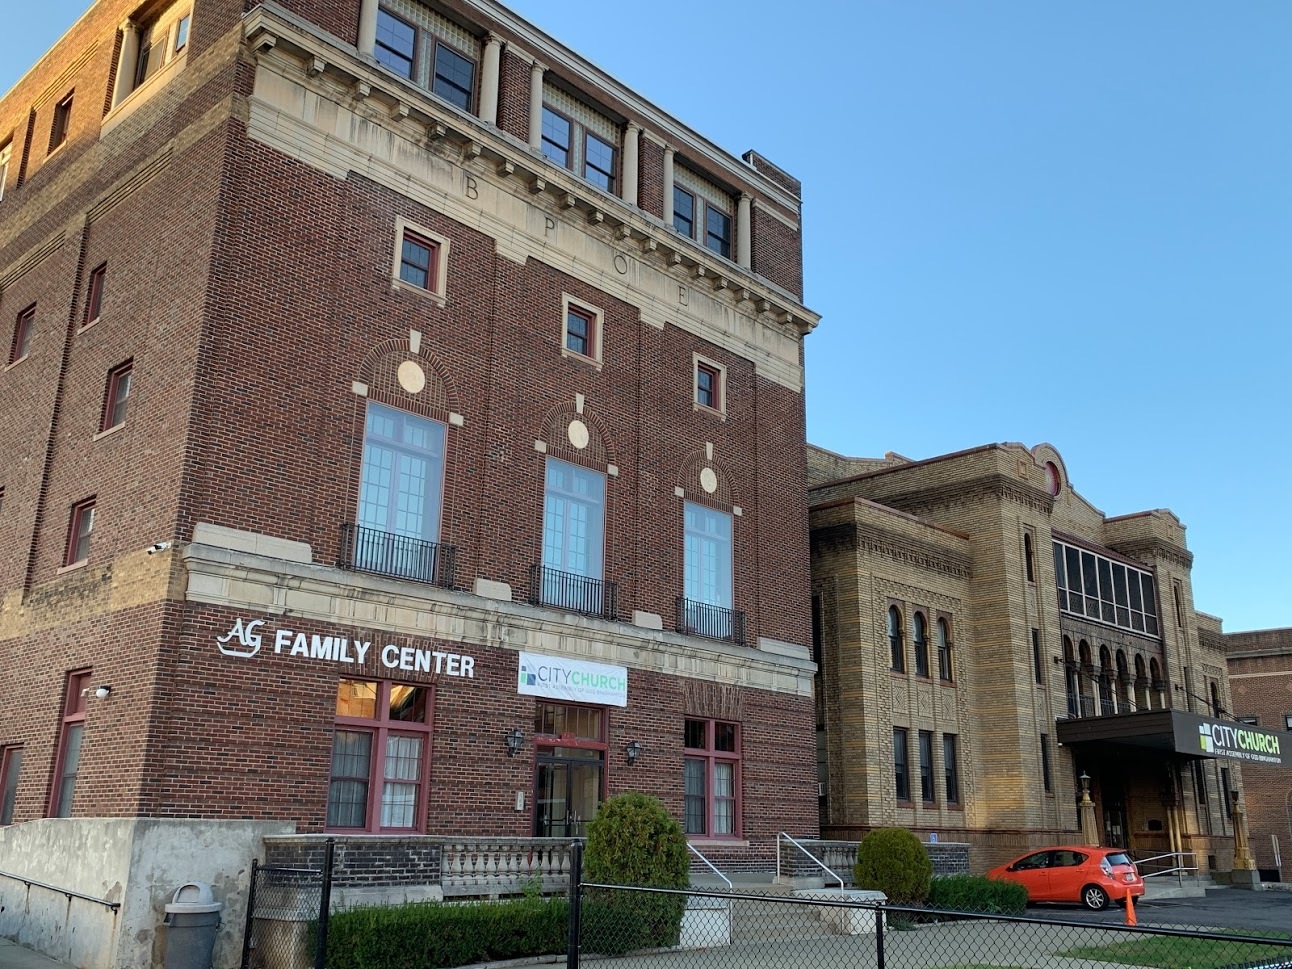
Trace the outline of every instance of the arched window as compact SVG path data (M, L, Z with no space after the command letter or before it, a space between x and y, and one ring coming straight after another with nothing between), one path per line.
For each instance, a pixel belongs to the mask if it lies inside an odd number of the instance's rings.
M1085 717L1095 716L1094 677L1094 669L1090 644L1086 640L1081 640L1079 646L1079 665L1078 676L1080 699L1080 716Z
M1142 656L1136 655L1135 660L1135 697L1137 710L1146 710L1150 708L1148 692L1149 687L1147 674L1144 660Z
M926 626L926 621L923 613L916 611L913 616L913 639L915 663L915 675L925 677L929 676L929 657Z
M1063 642L1065 679L1068 713L1069 718L1076 718L1080 716L1080 708L1078 696L1078 676L1077 665L1071 640L1065 636Z
M1163 693L1165 685L1161 675L1161 668L1157 658L1152 658L1149 665L1151 698L1151 704L1154 709L1162 709L1164 705Z
M1213 680L1210 685L1211 707L1213 717L1221 717L1224 711L1220 701L1218 689L1218 684Z
M1025 575L1027 582L1034 582L1034 564L1033 545L1030 533L1024 532L1024 543Z
M1116 655L1118 708L1122 712L1129 712L1132 707L1130 695L1130 687L1131 677L1125 652L1119 648Z
M940 679L947 682L953 682L952 647L947 619L940 618L937 622L936 629L936 644Z
M888 612L888 634L890 643L891 661L891 669L896 672L905 672L904 650L901 611L895 606L891 606Z
M1098 679L1100 706L1100 715L1106 716L1117 712L1115 705L1112 682L1114 674L1111 654L1108 646L1104 645L1100 647L1100 667Z

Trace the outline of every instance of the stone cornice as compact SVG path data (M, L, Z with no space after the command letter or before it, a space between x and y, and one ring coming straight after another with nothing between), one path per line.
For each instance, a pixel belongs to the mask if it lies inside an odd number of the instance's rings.
M814 551L821 548L841 548L859 555L864 553L881 555L893 561L914 565L920 568L966 579L970 577L972 570L972 559L970 555L956 552L944 546L870 524L853 520L812 529L811 542Z
M988 498L1011 501L1035 511L1048 514L1052 510L1054 498L1043 490L1000 472L993 472L971 478L904 491L888 495L867 495L871 500L909 512L916 508L943 506L969 500Z
M816 665L808 659L593 618L385 577L194 543L185 546L179 554L188 574L186 601L229 608L252 615L289 616L322 624L387 632L396 635L516 651L524 650L614 664L634 669L807 697L811 696Z
M1174 543L1155 536L1119 541L1114 548L1122 554L1136 558L1146 562L1161 558L1174 562L1186 568L1191 568L1194 556L1190 551Z

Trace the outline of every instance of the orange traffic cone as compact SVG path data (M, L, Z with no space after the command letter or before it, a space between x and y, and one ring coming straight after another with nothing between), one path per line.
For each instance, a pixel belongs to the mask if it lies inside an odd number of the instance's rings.
M1134 907L1133 896L1128 886L1126 893L1125 900L1125 924L1129 926L1136 926L1138 923Z

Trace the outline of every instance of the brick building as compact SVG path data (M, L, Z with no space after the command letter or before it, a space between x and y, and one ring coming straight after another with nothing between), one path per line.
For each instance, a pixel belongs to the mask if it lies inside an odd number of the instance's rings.
M817 834L808 591L802 340L818 319L802 302L799 182L753 151L737 159L492 0L99 0L0 102L0 413L0 640L10 701L0 715L4 822L93 817L290 821L301 831L577 835L600 797L631 788L658 795L709 854L731 865L770 863L777 829Z
M1223 636L1232 695L1232 713L1239 720L1254 726L1292 733L1292 628L1227 633ZM1292 772L1272 765L1252 764L1244 768L1245 797L1252 853L1264 880L1289 880L1292 872Z
M823 833L853 839L872 826L897 825L970 844L977 871L1035 847L1090 837L1146 856L1189 851L1203 870L1229 869L1234 855L1233 822L1224 792L1239 787L1242 756L1218 741L1209 753L1199 750L1200 731L1224 733L1229 697L1219 619L1194 611L1184 525L1169 511L1159 510L1108 518L1075 491L1060 455L1049 445L996 444L916 462L891 454L882 459L853 459L809 448L814 637L821 677L817 696ZM1080 831L1081 774L1086 774L1095 808L1095 831Z

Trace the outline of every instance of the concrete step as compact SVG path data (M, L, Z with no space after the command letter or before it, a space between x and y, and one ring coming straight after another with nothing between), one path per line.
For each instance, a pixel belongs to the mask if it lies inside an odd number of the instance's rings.
M0 938L0 969L74 969L70 965L50 958L5 939Z

